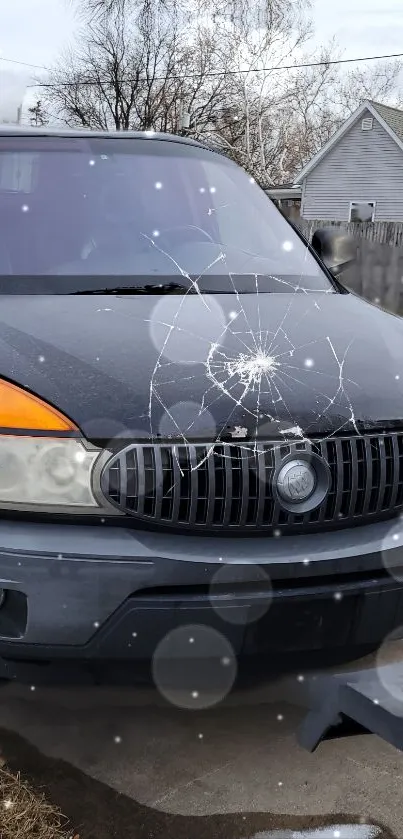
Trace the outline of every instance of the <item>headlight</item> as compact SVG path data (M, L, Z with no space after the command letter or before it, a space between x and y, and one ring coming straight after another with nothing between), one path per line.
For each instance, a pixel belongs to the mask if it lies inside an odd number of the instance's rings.
M92 477L95 464L102 452L81 439L79 429L67 418L51 406L20 388L0 380L0 509L31 510L55 512L67 512L69 508L82 513L106 513L111 511L106 502L99 504L92 488Z
M99 507L93 493L91 483L92 470L100 451L87 451L81 441L74 439L32 438L5 436L0 438L0 506L12 504L20 508L28 505L55 506L65 505L77 507Z

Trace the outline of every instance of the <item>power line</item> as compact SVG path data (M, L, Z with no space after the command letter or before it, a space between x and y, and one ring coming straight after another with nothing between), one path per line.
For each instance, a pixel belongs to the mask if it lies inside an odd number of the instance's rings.
M51 69L42 65L38 65L25 62L13 59L0 56L0 61L1 61L22 66L33 68L36 69L49 70Z
M314 67L342 65L353 63L403 58L403 53L391 54L359 57L344 59L323 60L312 62L307 62L289 65L282 65L269 67L233 70L227 70L213 71L204 73L204 77L212 77L250 73L257 73L312 68ZM89 79L72 82L61 82L57 84L52 83L40 82L27 86L38 88L50 88L63 86L92 85L99 83L108 83L109 79ZM50 71L50 68L41 65L37 65L2 57L0 57L0 61L16 64L23 66ZM173 80L182 80L196 78L200 78L200 73L193 73L180 76L169 76ZM119 83L131 83L148 80L142 77L134 79L121 79ZM153 78L156 82L166 80L166 76Z

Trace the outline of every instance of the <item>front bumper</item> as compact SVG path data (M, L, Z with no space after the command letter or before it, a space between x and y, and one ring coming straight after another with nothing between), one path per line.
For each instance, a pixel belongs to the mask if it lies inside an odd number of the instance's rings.
M403 582L399 582L386 571L403 553L403 529L397 520L323 534L278 538L217 538L149 532L105 526L40 524L2 521L0 525L0 586L8 592L0 613L0 676L15 676L14 662L47 661L124 662L151 660L159 643L175 628L205 624L228 639L236 655L264 655L269 668L285 670L309 665L309 656L318 654L321 667L352 659L381 645L389 634L403 625ZM395 533L391 547L390 531Z

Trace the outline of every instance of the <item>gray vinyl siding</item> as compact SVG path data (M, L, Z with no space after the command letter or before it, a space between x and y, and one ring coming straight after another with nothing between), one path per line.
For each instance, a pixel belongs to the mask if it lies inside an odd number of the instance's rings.
M403 152L381 125L375 119L372 131L362 131L361 127L362 119L372 115L366 111L304 180L301 213L304 218L340 221L348 221L351 201L366 202L376 200L375 221L403 221Z

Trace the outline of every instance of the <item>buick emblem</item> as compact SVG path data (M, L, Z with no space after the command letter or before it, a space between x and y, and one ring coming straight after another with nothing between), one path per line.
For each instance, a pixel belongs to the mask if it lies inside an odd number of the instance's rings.
M314 468L308 462L301 460L292 460L283 466L280 471L277 478L277 489L280 496L284 501L293 503L299 503L307 500L313 493L316 487L317 481L317 476Z

